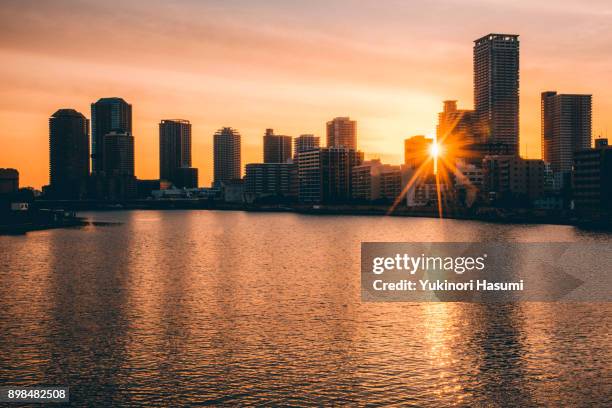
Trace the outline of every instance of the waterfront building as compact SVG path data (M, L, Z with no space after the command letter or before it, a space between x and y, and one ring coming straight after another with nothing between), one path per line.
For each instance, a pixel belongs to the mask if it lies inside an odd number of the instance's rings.
M261 200L263 199L273 201L291 201L297 199L298 193L298 168L297 164L291 163L252 163L246 165L245 178L245 193L247 194L249 201Z
M333 148L322 148L306 151L299 154L298 159L299 189L299 201L307 203L329 203L346 202L350 200L352 196L351 180L353 168L363 162L363 153L353 149Z
M541 134L542 156L545 162L550 163L553 173L566 173L571 171L573 164L573 154L578 150L587 149L591 147L592 136L591 132L592 124L592 95L558 94L554 90L541 93Z
M214 151L214 185L221 186L221 183L241 178L241 137L238 131L230 127L224 127L216 132L213 137Z
M272 129L267 129L263 137L263 151L264 163L286 163L292 156L292 140L291 136L281 135L275 135Z
M573 186L573 199L574 209L579 213L584 215L597 214L612 214L612 147L608 146L608 139L596 139L595 148L590 148L578 150L574 153Z
M474 77L474 103L478 137L481 142L495 144L500 143L508 145L512 154L518 154L519 140L519 42L518 35L508 34L497 34L491 33L474 41L473 55Z
M515 155L505 155L503 156L486 156L483 161L483 190L486 202L512 206L528 206L532 204L534 200L541 198L544 194L545 190L545 165L543 160L533 159L523 159Z
M467 145L478 142L474 131L475 125L475 110L457 109L457 100L447 100L442 103L444 103L443 111L438 114L438 124L436 130L437 141L442 145L446 145L454 149L460 149Z
M356 150L357 148L356 121L350 120L350 117L337 117L326 123L327 133L327 148L346 148Z
M196 188L198 185L198 170L191 167L192 163L192 141L191 124L188 120L178 119L162 120L159 124L159 146L160 168L160 179L169 181L179 188Z
M418 135L404 140L404 164L415 169L425 166L421 173L424 174L433 174L433 161L431 158L431 149L433 142L433 140L422 135Z
M99 173L104 171L104 139L106 135L112 131L121 133L123 132L132 133L132 105L121 98L114 97L102 98L96 102L91 104L92 149L92 173Z
M4 194L13 193L19 190L19 173L16 169L10 168L0 168L0 194Z
M294 139L294 151L293 156L295 161L297 160L299 153L309 150L319 148L320 146L320 138L311 134L303 134Z
M73 109L59 109L49 119L49 149L50 159L49 170L50 184L46 190L48 197L59 199L80 199L85 197L90 168L89 145L89 120L82 114Z
M365 161L360 165L353 167L351 178L353 199L360 201L374 201L381 200L387 202L391 202L397 198L401 193L402 189L402 172L400 166L395 166L381 163L379 159L373 159L375 160Z

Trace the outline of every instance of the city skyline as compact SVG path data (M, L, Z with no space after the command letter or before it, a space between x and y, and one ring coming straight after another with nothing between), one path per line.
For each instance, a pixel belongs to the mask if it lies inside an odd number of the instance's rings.
M179 8L154 4L144 10L139 2L111 5L58 7L22 3L8 4L0 15L7 32L0 43L0 52L9 63L0 69L7 86L0 110L0 127L4 143L0 158L3 167L19 168L23 184L39 188L48 183L47 120L59 108L74 108L90 119L89 105L100 97L118 96L133 104L136 175L143 179L158 177L158 122L166 117L182 117L193 123L193 167L201 169L200 185L209 185L212 178L212 134L222 126L233 126L242 134L243 164L262 162L261 133L271 126L280 134L295 136L308 133L325 138L325 122L336 116L348 115L358 122L359 148L370 158L379 157L386 163L401 164L401 142L416 134L435 135L436 118L443 100L458 100L458 109L473 109L472 82L472 42L487 32L511 32L521 35L520 135L522 156L540 158L540 92L553 88L562 93L593 94L593 136L609 136L612 121L605 113L611 111L612 90L603 83L612 66L611 57L600 52L612 37L612 30L605 24L612 10L604 1L578 9L569 2L555 2L553 9L542 4L504 5L499 17L482 18L494 5L467 1L460 5L445 1L433 6L385 5L350 7L349 17L330 28L322 23L344 11L342 1L334 4L328 17L312 4L310 13L300 14L300 5L224 5L183 3ZM121 14L130 15L130 28L117 35L105 36L104 19L122 20ZM452 23L455 13L445 11L443 19L430 27L432 7L444 7L459 12L469 24ZM157 32L163 18L186 23L183 30L168 29ZM541 28L543 20L561 24L572 22L570 29ZM176 54L179 67L157 58L168 51ZM66 30L57 30L42 18L45 14L66 25ZM116 51L112 59L101 58L100 52L112 48ZM366 21L371 28L361 32L355 28ZM184 42L186 46L177 52L175 45ZM191 15L205 16L202 21L193 20ZM223 22L231 22L223 30L217 30ZM290 17L289 23L272 17ZM33 147L26 154L23 144Z

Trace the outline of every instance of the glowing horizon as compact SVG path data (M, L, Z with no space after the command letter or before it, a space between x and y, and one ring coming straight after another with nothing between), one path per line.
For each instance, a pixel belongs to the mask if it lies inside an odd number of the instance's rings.
M367 2L358 5L345 1L299 3L271 1L254 4L248 1L200 2L127 1L102 3L87 1L48 4L34 1L6 2L0 11L3 33L0 44L3 97L0 101L0 166L19 169L21 185L39 188L48 182L48 117L59 108L74 108L90 119L90 104L102 97L117 96L132 104L136 157L136 175L141 179L159 178L158 122L175 116L189 120L193 127L193 166L200 168L200 185L209 185L212 173L212 134L224 125L234 127L242 134L243 164L262 160L262 137L266 128L274 128L276 133L294 136L311 133L325 139L325 122L337 116L348 116L357 121L358 146L368 158L377 157L393 165L403 161L402 140L417 134L434 134L443 99L458 99L459 109L472 109L472 40L490 32L511 32L521 35L521 152L524 157L540 158L540 91L593 94L593 137L612 129L612 119L604 113L612 111L612 86L604 82L612 70L612 56L602 52L612 43L612 5L597 0L585 7L569 1L497 3L489 0L445 0L419 5Z

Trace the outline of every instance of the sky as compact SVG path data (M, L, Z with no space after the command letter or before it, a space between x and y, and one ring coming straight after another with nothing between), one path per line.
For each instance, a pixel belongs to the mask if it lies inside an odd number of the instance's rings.
M503 1L489 0L370 1L328 0L237 1L233 0L61 1L1 0L0 11L0 167L18 168L21 186L41 187L49 182L48 119L58 108L75 108L90 119L90 104L101 97L121 96L132 105L137 177L143 179L159 178L158 122L163 119L180 118L192 121L193 166L200 169L199 185L209 185L212 177L212 134L221 127L232 126L242 134L242 164L262 161L262 138L266 128L274 128L275 133L293 135L313 133L325 140L325 122L337 116L349 116L358 123L358 146L368 158L379 157L387 163L401 163L403 140L418 133L433 136L443 99L457 99L460 108L473 108L472 67L472 41L491 32L519 34L521 43L520 67L520 139L522 156L540 158L540 93L545 90L593 94L593 134L612 137L612 3L608 0Z

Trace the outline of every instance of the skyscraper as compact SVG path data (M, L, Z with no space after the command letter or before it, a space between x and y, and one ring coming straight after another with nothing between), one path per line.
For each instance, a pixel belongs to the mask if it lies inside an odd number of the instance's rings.
M227 182L241 178L241 137L237 130L230 127L225 127L218 130L214 135L214 184L219 185L224 182Z
M492 144L505 144L511 147L512 151L518 154L519 140L519 42L518 35L506 34L490 34L474 41L473 57L474 71L474 101L477 124L477 131L481 142Z
M280 135L275 135L272 129L267 129L263 138L264 159L264 163L285 163L291 158L292 146L292 139L290 136Z
M446 100L444 103L443 111L438 114L437 137L437 141L443 145L448 145L456 148L476 142L474 131L474 110L457 109L457 100Z
M570 172L572 168L574 151L591 148L592 108L592 95L566 94L557 94L554 90L541 93L541 114L542 156L545 162L550 163L554 173Z
M104 138L104 145L103 154L104 160L103 167L107 176L134 176L134 137L128 132L110 131Z
M337 117L327 123L327 147L339 147L353 149L357 149L356 132L356 121L352 121L349 117Z
M115 97L109 98L101 98L96 102L91 104L92 138L92 173L98 173L104 171L104 137L112 131L132 133L132 106L121 98Z
M304 134L295 138L294 145L294 161L298 158L299 153L320 147L320 138L311 134Z
M82 114L73 109L59 109L49 119L50 183L50 193L54 198L71 199L79 199L85 196L90 167L89 162L89 120Z
M160 179L169 181L179 188L192 188L197 187L197 169L191 168L191 125L189 121L180 119L173 120L162 120L159 125L160 161Z

